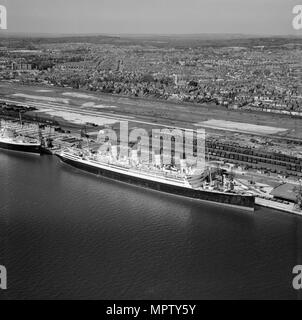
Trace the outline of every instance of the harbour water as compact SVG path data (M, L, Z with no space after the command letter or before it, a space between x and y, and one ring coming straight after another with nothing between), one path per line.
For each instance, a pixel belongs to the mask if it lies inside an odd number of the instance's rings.
M0 150L0 264L6 266L8 273L8 290L0 295L4 299L204 299L249 299L298 299L302 296L292 288L292 270L295 265L302 264L302 218L273 210L261 208L252 213L158 193L99 178L79 171L62 163L54 157L21 154Z

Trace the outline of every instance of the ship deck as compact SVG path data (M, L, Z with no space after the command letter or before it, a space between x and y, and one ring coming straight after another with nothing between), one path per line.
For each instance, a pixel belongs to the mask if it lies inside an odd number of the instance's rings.
M121 164L117 165L99 161L90 157L84 158L78 155L71 153L67 152L63 152L58 156L82 163L86 165L91 166L105 170L110 170L119 173L135 177L142 179L146 179L152 181L171 185L197 191L207 191L212 193L230 195L228 196L241 195L237 193L233 193L225 191L216 190L212 188L207 189L203 188L194 188L186 181L185 177L181 177L175 178L168 177L158 171L152 171L142 170Z

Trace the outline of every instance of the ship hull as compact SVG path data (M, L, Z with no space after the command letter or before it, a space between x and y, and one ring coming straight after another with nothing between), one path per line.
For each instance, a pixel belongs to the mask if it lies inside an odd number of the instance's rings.
M254 211L255 203L255 197L241 195L231 194L201 190L197 190L179 186L172 185L161 182L151 180L144 178L140 178L106 169L64 157L65 156L57 155L63 162L76 168L96 175L141 187L150 189L161 192L203 201L209 202L231 207L242 208L250 211Z
M16 151L21 152L29 153L40 154L41 152L41 148L39 145L21 144L17 144L6 142L0 141L0 148L3 149Z

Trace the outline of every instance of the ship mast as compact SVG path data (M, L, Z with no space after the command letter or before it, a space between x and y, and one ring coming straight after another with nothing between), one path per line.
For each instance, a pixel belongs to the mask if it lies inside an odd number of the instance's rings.
M209 148L205 148L207 149L207 155L208 161L209 171L210 185L212 185L212 175L210 163L209 150Z
M81 137L84 138L86 138L87 144L87 148L89 152L90 150L89 135L87 133L87 129L85 125L83 129L82 127L81 133Z
M21 128L22 129L23 129L22 116L21 112L19 112L19 117Z

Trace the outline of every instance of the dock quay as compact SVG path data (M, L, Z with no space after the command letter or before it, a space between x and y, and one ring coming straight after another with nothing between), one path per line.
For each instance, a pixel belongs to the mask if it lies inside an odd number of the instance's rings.
M283 204L285 203L279 203L276 201L256 197L256 205L258 205L264 207L269 208L280 211L288 213L302 216L302 211L297 210L295 204L293 203Z
M222 168L233 172L236 178L247 192L255 196L256 201L256 205L292 214L302 215L302 211L298 210L292 195L290 199L283 197L284 190L279 191L279 194L274 197L273 192L282 186L285 190L287 185L291 186L300 184L296 177L291 177L297 180L281 179L277 176L267 176L265 183L261 180L265 179L263 172L257 173L261 167L257 167L253 170L243 166L245 158L258 157L263 161L262 167L266 161L272 162L274 160L267 154L253 154L248 150L242 158L231 157L231 159L218 157L218 152L227 152L230 154L237 152L237 149L231 148L230 146L226 148L225 145L215 145L211 142L208 142L208 158L214 168L219 158ZM99 146L96 141L97 133L99 128L94 127L85 132L87 137L83 137L83 129L79 126L74 128L62 125L62 127L58 124L45 121L44 122L15 119L0 119L0 128L6 127L12 130L17 134L31 138L38 138L43 139L45 143L42 149L42 153L50 155L59 155L62 150L75 147L89 145L90 149L97 149ZM300 164L300 158L297 165L298 159L294 159L289 157L284 157L278 160L285 170L288 163L295 164L297 169ZM240 161L237 164L233 161ZM288 193L287 190L284 194Z

